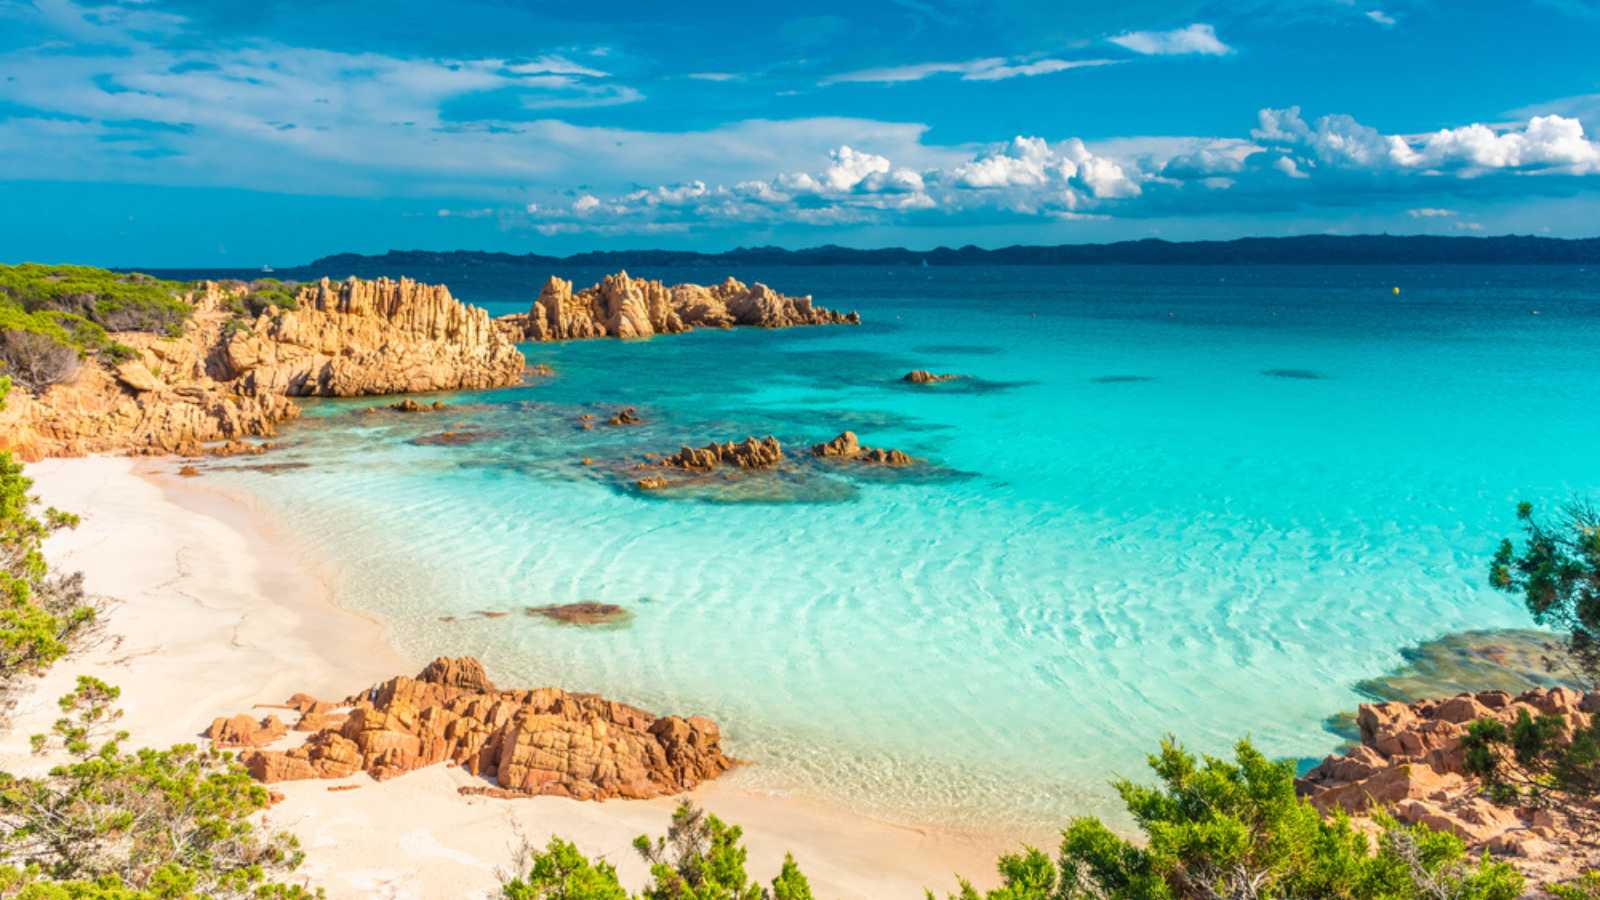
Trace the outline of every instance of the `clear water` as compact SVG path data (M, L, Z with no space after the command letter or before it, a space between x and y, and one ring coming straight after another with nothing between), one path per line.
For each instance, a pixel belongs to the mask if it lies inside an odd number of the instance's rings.
M1220 752L1247 733L1274 755L1316 757L1337 744L1322 719L1359 701L1352 684L1399 663L1399 648L1455 629L1529 624L1516 603L1485 588L1485 563L1520 498L1558 500L1597 489L1600 272L1560 268L1200 268L784 269L735 273L864 314L863 327L697 333L634 343L596 341L526 348L560 374L524 387L449 399L465 405L441 416L360 416L365 401L315 403L275 461L313 464L273 474L239 468L219 476L259 494L345 573L339 601L382 616L411 655L479 654L502 681L597 691L656 710L709 714L723 724L747 785L818 796L901 821L983 830L1038 830L1115 807L1107 778L1143 774L1143 757L1169 731L1197 750ZM812 475L791 503L713 503L640 497L595 471L650 451L768 432L797 447L850 427L871 445L903 448L937 466L924 476ZM499 313L526 308L542 279L476 270L418 272ZM635 613L626 627L581 630L521 615L481 619L473 613L579 600L618 602ZM578 430L576 416L635 404L650 422L642 428ZM460 422L498 434L471 446L413 446L406 440ZM897 381L911 367L970 374L974 380L921 390ZM717 280L727 273L672 269L670 280Z

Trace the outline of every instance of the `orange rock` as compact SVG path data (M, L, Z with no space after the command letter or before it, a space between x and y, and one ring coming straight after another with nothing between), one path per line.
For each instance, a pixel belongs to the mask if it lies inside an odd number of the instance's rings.
M440 658L414 678L396 677L352 698L354 709L341 725L316 731L303 746L286 751L257 751L243 761L253 776L264 782L310 778L340 778L362 769L381 781L436 762L455 762L474 775L493 776L498 788L464 791L499 796L554 795L581 799L644 798L681 793L737 764L720 750L720 729L706 718L656 717L639 709L587 694L574 694L552 688L510 691L496 689L477 660Z
M622 271L576 293L571 282L554 276L547 282L527 313L500 317L495 325L516 341L548 341L607 337L638 338L684 332L699 327L753 326L770 328L830 324L858 324L861 318L855 313L840 313L813 305L811 297L785 296L760 283L748 286L730 277L719 285L705 286L690 284L668 286L660 281L632 278Z
M284 736L288 729L276 716L270 715L258 721L243 713L230 718L222 717L215 719L204 734L218 747L257 747L266 745Z

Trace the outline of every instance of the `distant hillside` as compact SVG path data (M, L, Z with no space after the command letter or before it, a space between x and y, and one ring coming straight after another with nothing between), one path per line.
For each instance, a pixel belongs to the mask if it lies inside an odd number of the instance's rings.
M739 248L717 253L658 250L593 251L564 257L496 252L396 250L380 255L340 254L324 257L298 269L359 272L467 265L619 268L725 264L748 265L928 265L933 266L1131 264L1145 265L1472 264L1600 264L1600 238L1564 239L1527 236L1463 237L1367 235L1361 236L1311 236L1183 242L1150 239L1112 243L1006 247L992 250L971 246L920 251L903 248L855 249L830 245L798 250L770 247Z

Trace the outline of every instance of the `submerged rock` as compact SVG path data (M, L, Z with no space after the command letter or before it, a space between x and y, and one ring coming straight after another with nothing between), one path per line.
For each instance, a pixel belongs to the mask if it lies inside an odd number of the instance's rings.
M1542 687L1582 687L1561 638L1548 632L1523 629L1469 631L1449 634L1401 651L1406 663L1391 673L1356 683L1356 690L1377 700L1411 702L1433 697L1487 690L1502 690L1515 693Z
M682 793L733 768L738 762L722 753L718 725L704 717L655 716L643 710L590 694L569 693L559 689L497 690L475 658L437 659L415 678L396 677L347 700L348 716L341 724L313 732L303 745L286 751L253 751L241 759L252 775L263 782L316 778L341 778L363 770L381 781L437 762L453 762L471 774L493 779L496 796L554 795L589 800L616 798L640 799Z
M447 410L447 405L440 401L435 401L430 404L424 404L413 399L409 398L387 405L384 409L401 413L415 413ZM380 407L368 407L364 412L373 413L380 411Z
M605 337L638 338L684 332L699 327L749 326L774 328L806 325L857 324L860 320L858 313L841 313L813 305L811 297L786 296L760 283L748 286L730 277L720 285L681 284L669 287L661 281L632 278L621 271L588 288L574 292L572 282L551 276L527 313L502 317L495 322L499 330L518 341L549 341Z
M526 611L528 615L541 617L565 624L587 626L621 623L631 618L631 614L620 605L590 601L580 601L575 603L529 607Z
M407 443L419 446L459 446L479 443L497 437L499 433L484 429L465 428L456 430L447 430L411 438Z
M844 460L891 466L904 466L914 464L916 459L897 449L874 448L861 445L857 436L853 431L844 431L833 439L827 442L814 445L811 449L812 455L821 458Z
M904 375L902 380L913 384L932 384L956 380L964 376L954 374L939 374L926 370L913 370Z

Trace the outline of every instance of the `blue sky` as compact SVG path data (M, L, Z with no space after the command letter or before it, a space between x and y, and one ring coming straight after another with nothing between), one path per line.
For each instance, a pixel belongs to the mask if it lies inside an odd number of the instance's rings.
M1495 3L1443 0L1087 3L955 0L789 4L713 3L301 2L0 1L0 258L135 265L288 265L331 252L469 248L554 253L629 247L720 249L740 245L986 245L1334 232L1600 234L1600 0Z

